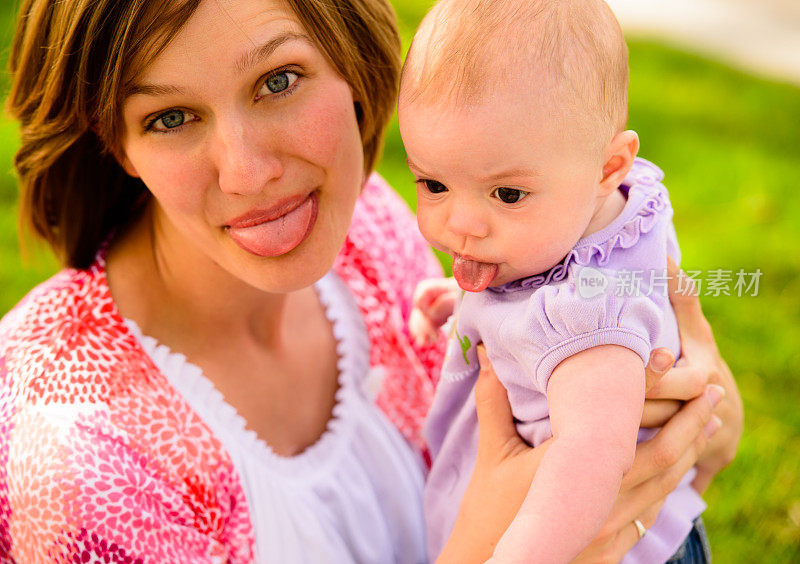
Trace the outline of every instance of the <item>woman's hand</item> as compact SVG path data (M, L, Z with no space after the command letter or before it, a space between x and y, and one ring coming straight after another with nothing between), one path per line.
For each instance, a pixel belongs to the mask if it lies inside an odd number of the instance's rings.
M719 354L711 328L703 314L692 282L670 259L668 265L670 300L678 322L681 344L681 356L675 367L656 382L648 382L649 386L643 419L643 427L662 427L677 411L684 402L700 395L708 384L719 385L724 391L724 398L717 406L713 414L721 420L721 430L713 438L696 465L698 472L692 486L702 494L714 476L734 459L743 430L743 406L735 381L729 368ZM665 349L658 350L663 353L668 356L672 354ZM684 287L684 292L679 291L679 279ZM664 364L669 363L670 359L664 358Z
M513 519L526 496L539 463L551 441L532 449L517 434L506 392L494 373L482 347L478 346L478 353L481 369L475 388L476 406L479 425L478 453L473 474L462 501L453 531L437 562L441 564L452 562L484 562L492 556L495 546ZM718 423L711 418L712 402L719 393L717 387L711 387L709 393L689 402L675 414L654 439L638 446L633 466L624 479L620 495L608 521L599 535L579 558L581 562L618 561L638 539L633 520L638 518L647 526L651 526L666 496L695 462L707 443L707 435L716 431ZM653 368L652 359L646 371L648 386L656 385L665 371Z
M453 531L437 561L438 564L484 562L492 556L495 546L513 519L526 496L537 468L552 439L545 442L535 448L530 447L517 433L506 391L497 378L488 359L483 344L476 348L481 369L474 389L479 430L476 464L470 481L463 496Z

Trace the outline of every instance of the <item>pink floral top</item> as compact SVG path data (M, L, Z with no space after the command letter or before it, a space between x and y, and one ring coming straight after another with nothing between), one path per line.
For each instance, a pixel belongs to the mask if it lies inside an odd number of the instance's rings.
M248 562L253 559L254 536L243 489L227 451L150 359L115 307L107 282L103 252L88 270L65 269L36 288L0 321L0 562L199 562ZM379 177L373 174L356 205L350 231L333 269L350 289L364 317L370 341L370 366L385 374L376 402L411 444L426 453L420 430L432 398L445 342L421 349L413 345L406 328L413 290L420 279L441 275L440 267L419 234L409 209Z

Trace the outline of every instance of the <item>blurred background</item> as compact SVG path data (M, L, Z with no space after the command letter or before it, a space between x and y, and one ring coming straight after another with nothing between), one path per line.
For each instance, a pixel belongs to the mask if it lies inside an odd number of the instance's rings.
M658 164L666 173L665 183L670 190L685 270L697 273L704 310L714 328L720 349L737 378L745 404L745 432L736 461L717 478L705 496L709 506L704 517L717 563L800 562L800 388L797 368L800 364L800 148L800 2L796 0L610 0L629 39L631 72L630 127L639 133L642 146L640 155ZM23 261L20 254L16 226L17 191L11 160L18 144L16 126L3 115L0 121L0 315L6 312L34 285L56 271L57 265L47 251L33 249ZM413 207L414 187L396 125L393 121L379 170ZM394 0L406 46L431 0ZM0 0L0 57L4 66L13 29L16 1ZM5 72L0 77L3 98L9 83ZM736 286L739 271L745 276L745 286Z

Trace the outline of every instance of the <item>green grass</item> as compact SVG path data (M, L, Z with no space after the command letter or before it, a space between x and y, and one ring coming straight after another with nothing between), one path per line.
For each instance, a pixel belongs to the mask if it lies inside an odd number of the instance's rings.
M19 145L17 124L10 122L3 112L0 116L0 290L0 312L4 312L11 308L33 286L54 272L57 262L38 245L28 245L29 251L25 259L21 257L17 228L17 193L16 180L13 170L13 156ZM5 68L13 27L14 0L0 0L0 60L2 67L0 74L0 100L4 100L8 85L8 81Z
M714 481L706 496L709 506L704 516L717 562L800 562L800 389L794 380L800 360L800 199L795 194L800 168L800 88L762 80L684 52L642 40L631 40L631 127L640 133L643 155L665 169L686 269L763 271L758 297L703 297L704 309L715 329L720 348L737 377L745 403L746 427L737 460ZM11 162L17 142L15 126L0 120L0 288L0 312L8 310L30 287L56 269L54 261L40 252L24 267L17 249L15 209L16 191ZM395 123L391 125L380 170L412 205L413 185ZM396 4L406 45L415 26L430 2L405 0Z

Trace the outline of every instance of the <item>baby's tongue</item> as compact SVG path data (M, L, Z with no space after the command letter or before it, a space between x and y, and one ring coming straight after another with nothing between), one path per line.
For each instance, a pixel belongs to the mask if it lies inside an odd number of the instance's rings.
M452 272L459 286L466 291L475 292L480 292L487 288L497 274L498 267L497 264L473 261L458 256L454 258Z

